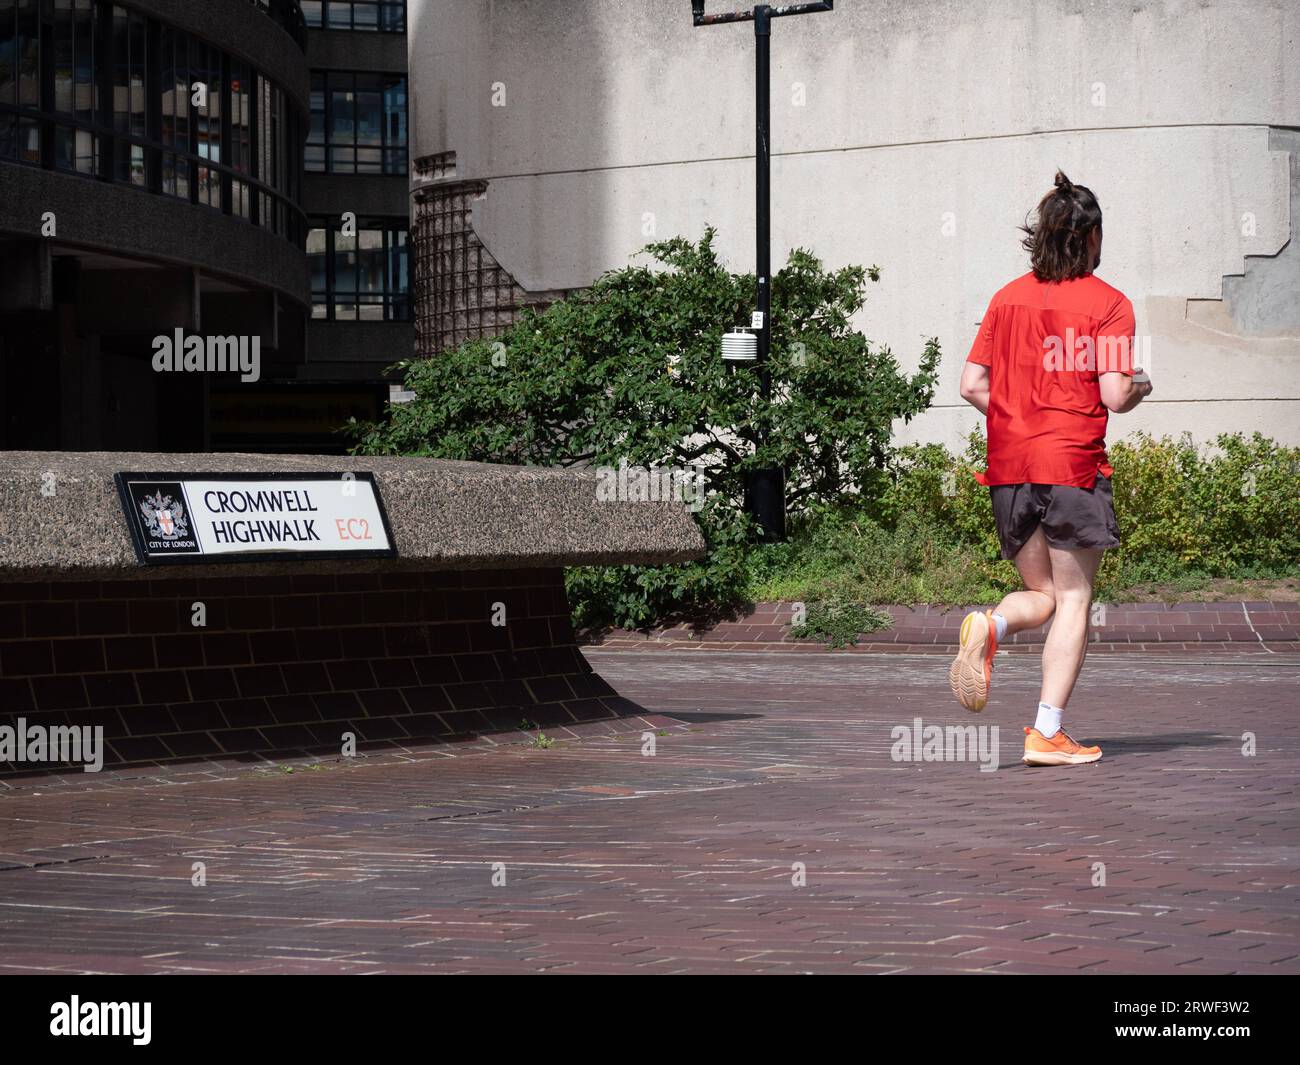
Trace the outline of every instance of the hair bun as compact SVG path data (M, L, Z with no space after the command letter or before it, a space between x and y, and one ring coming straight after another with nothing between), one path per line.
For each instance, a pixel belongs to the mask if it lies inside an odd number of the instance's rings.
M1074 186L1062 171L1058 170L1055 175L1054 180L1054 187L1065 192L1070 192Z

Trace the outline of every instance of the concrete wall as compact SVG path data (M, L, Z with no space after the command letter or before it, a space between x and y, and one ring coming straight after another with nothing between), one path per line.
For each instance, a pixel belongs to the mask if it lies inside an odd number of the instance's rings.
M960 367L990 295L1027 266L1016 229L1059 167L1097 193L1107 219L1101 276L1134 299L1140 335L1150 335L1156 394L1139 411L1112 425L1112 439L1133 429L1210 436L1219 431L1255 429L1300 444L1300 248L1292 240L1292 216L1300 220L1300 6L1292 0L994 0L974 5L955 0L843 0L835 12L775 20L772 45L773 263L779 266L792 246L810 247L831 266L879 263L885 271L860 320L863 331L913 366L926 335L939 335L946 354L936 406L904 435L956 443L979 417L955 395ZM721 250L736 271L753 269L753 33L750 24L693 28L686 0L411 0L409 18L413 158L454 150L460 176L490 183L474 209L473 226L493 255L529 290L576 288L623 264L648 240L719 226Z

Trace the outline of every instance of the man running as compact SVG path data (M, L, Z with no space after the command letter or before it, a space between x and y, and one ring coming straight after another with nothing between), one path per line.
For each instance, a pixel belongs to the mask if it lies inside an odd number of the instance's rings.
M1038 204L1036 222L1023 228L1032 270L994 294L965 365L959 392L987 418L987 471L976 479L989 486L1003 558L1014 560L1026 589L1006 595L994 610L968 613L960 630L960 649L950 669L950 685L961 704L976 713L986 706L997 645L1006 635L1052 622L1042 653L1042 684L1034 725L1025 729L1024 763L1031 765L1071 765L1097 761L1103 752L1074 742L1060 724L1086 654L1093 583L1105 548L1119 545L1105 444L1108 412L1130 412L1152 390L1148 377L1132 365L1133 310L1129 299L1093 274L1100 261L1103 217L1094 193L1057 172L1052 190Z

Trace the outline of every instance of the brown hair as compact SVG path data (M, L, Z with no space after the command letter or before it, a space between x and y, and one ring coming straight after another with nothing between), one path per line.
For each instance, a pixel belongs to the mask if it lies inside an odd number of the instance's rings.
M1020 227L1025 234L1022 245L1030 254L1033 273L1040 281L1057 282L1085 276L1092 271L1092 260L1088 247L1088 238L1093 229L1102 226L1102 214L1098 201L1089 188L1071 183L1059 169L1054 177L1054 188L1043 197L1037 207L1037 222Z

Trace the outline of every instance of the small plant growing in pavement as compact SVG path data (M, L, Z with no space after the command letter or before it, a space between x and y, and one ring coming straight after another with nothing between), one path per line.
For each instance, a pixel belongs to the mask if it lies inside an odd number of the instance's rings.
M851 644L856 645L859 635L892 627L892 619L888 614L868 606L848 601L839 596L826 600L810 603L803 623L792 628L791 635L797 639L822 639L832 648L840 648Z
M539 749L551 749L555 744L555 740L546 736L544 733L540 732L534 737L529 746Z

